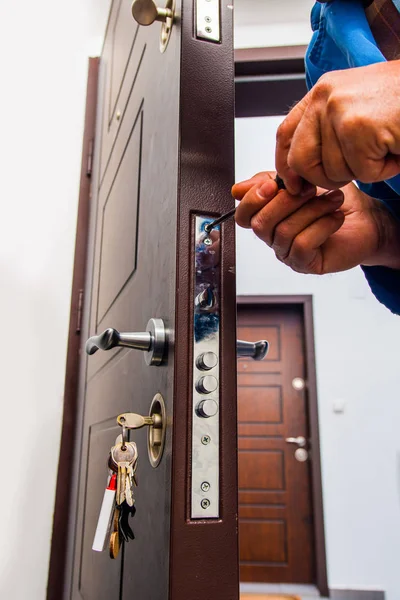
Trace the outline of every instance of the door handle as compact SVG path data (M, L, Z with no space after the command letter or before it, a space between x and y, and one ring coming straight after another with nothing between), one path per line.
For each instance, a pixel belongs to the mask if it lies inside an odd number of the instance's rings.
M306 438L303 436L300 436L296 437L289 437L285 439L286 442L290 444L294 444L302 448L306 446Z
M264 359L268 352L269 344L266 340L262 340L254 343L240 340L237 340L237 355L239 359L244 357L251 358L259 361Z
M115 329L109 328L99 335L89 338L86 343L86 351L88 355L92 355L100 349L106 351L116 347L122 347L140 350L145 352L145 360L147 365L161 365L165 354L167 343L167 335L164 323L161 319L150 319L146 327L147 331L134 333L120 333Z
M157 6L154 0L134 0L131 8L133 17L140 25L147 26L152 25L155 21L159 21L165 23L168 19L172 19L174 15L173 9L167 7L161 8Z

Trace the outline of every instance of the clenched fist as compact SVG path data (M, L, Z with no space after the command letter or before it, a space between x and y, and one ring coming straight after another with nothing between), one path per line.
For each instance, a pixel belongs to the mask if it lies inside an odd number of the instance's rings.
M236 221L240 226L253 229L254 233L273 249L278 259L297 272L313 274L324 274L346 270L361 264L370 266L379 265L400 269L400 224L390 214L379 201L373 199L362 192L353 184L347 185L344 189L325 192L309 184L305 185L300 195L291 195L287 190L279 190L274 178L275 173L262 172L256 175L252 179L236 184L232 189L232 194L237 200L241 200L236 212Z
M366 183L383 181L400 173L400 60L324 74L305 97L292 110L277 131L276 168L291 193L296 194L300 192L303 179L326 189L337 189L356 179Z

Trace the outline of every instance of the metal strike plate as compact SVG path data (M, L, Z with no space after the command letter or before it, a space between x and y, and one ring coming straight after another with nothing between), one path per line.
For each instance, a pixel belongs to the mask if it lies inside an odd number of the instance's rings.
M196 29L196 38L215 42L221 42L220 5L220 0L196 0L196 8L195 17L196 21L195 25Z
M194 217L195 236L194 245L194 289L193 356L192 423L191 501L191 519L209 519L218 518L220 509L219 472L219 463L220 447L219 442L220 414L220 395L219 391L220 371L220 357L219 340L220 316L220 229L216 228L208 235L203 228L213 219L202 217Z

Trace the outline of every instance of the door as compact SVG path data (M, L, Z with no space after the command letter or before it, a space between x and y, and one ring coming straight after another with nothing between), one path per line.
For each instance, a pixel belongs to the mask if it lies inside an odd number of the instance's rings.
M245 341L256 336L270 340L269 353L264 361L254 363L244 359L238 360L239 507L240 528L240 580L245 582L292 583L312 583L316 582L310 464L307 458L309 432L305 383L304 332L302 311L299 305L238 306L238 336Z
M203 224L233 207L230 189L233 179L233 65L231 8L218 0L169 2L163 14L166 22L141 27L132 17L130 0L113 0L100 64L98 120L94 163L88 267L82 332L91 339L89 357L82 346L80 393L81 427L76 436L74 487L69 543L70 561L65 597L89 600L167 600L216 598L230 600L238 597L236 426L235 327L234 229L232 222L206 236ZM148 417L154 397L165 432L149 450L149 441L156 439L144 428L130 432L138 450L137 486L134 490L136 514L130 521L136 539L124 544L116 559L110 559L108 550L93 552L92 545L108 475L107 458L122 428L116 422L117 415L132 412ZM137 18L147 18L151 2L136 2ZM199 294L209 291L212 303L195 301ZM205 398L213 409L212 415L205 410ZM214 364L203 358L209 352Z

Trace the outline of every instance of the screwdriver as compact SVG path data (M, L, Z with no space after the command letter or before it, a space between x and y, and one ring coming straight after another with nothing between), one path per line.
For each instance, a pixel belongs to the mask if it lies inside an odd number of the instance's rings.
M228 212L219 217L213 221L205 225L204 229L207 234L211 233L212 230L220 224L224 222L235 215L236 211L236 207ZM285 184L281 177L277 174L275 178L275 183L276 181L279 190L286 189Z

